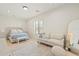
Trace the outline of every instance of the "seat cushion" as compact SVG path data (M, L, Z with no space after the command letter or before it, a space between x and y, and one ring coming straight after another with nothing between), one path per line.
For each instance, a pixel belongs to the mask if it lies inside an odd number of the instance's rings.
M64 38L64 35L60 33L52 33L51 35L51 39L60 39L60 40Z
M65 50L61 47L57 46L54 46L51 51L52 51L52 53L56 56L76 56L76 55L70 52Z
M56 39L39 39L39 42L47 44L53 46L59 46L63 47L64 45L64 39L60 40Z
M59 40L57 39L49 39L49 41L48 39L49 43L53 43L55 45L62 46L63 48L64 44L64 39Z

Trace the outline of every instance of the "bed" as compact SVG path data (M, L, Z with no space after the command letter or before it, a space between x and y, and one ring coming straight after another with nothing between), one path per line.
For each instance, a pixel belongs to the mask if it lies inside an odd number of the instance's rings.
M30 39L29 38L28 33L24 32L22 29L18 28L17 29L13 28L15 29L10 29L7 37L9 41L13 43L16 42L26 40Z

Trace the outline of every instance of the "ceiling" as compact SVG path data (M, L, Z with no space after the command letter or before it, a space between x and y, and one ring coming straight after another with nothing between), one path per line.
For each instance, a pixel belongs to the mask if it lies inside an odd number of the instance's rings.
M42 13L48 11L48 10L56 8L62 5L63 4L56 3L58 4L54 3L0 3L0 15L9 16L11 16L21 18L25 18L23 19L29 18ZM22 8L24 5L28 7L28 10L25 10Z

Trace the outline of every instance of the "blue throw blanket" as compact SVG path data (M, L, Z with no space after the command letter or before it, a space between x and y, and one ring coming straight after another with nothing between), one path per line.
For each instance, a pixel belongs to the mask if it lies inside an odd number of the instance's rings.
M10 36L13 38L11 39L16 39L21 37L25 37L27 40L29 38L27 33L21 32L17 32L19 33L12 33Z

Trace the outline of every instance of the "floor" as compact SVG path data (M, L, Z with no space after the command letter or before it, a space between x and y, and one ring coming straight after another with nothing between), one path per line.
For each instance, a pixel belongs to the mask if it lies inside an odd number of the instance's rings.
M53 56L53 54L51 52L51 47L41 44L37 43L37 41L33 39L32 39L18 43L11 44L8 40L7 43L7 47L3 49L2 48L2 52L0 49L0 55L4 55L15 56Z

